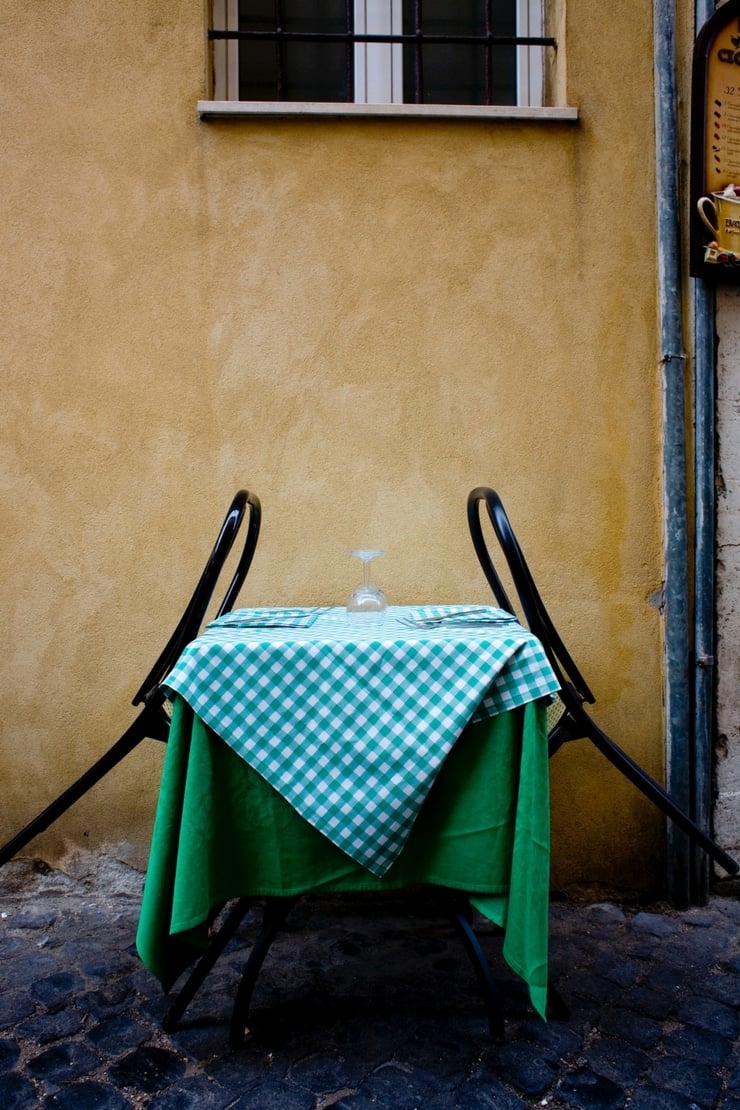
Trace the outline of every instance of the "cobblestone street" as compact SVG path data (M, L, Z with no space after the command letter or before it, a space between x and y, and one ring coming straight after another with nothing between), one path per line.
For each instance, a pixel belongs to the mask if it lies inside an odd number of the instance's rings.
M102 876L74 875L19 859L0 871L2 994L0 998L0 1105L6 1110L31 1107L108 1110L130 1107L281 1110L385 1110L546 1107L676 1110L740 1107L740 1045L738 1035L740 992L740 903L735 895L715 895L707 907L679 913L660 907L552 904L551 977L571 1011L569 1021L541 1022L527 1006L525 995L501 960L497 932L480 919L477 930L504 989L508 1027L502 1044L491 1041L475 979L457 934L445 919L430 914L423 895L376 899L307 900L297 906L267 958L253 1001L253 1037L242 1051L228 1050L228 1026L232 999L260 912L255 908L186 1012L179 1030L167 1036L160 1026L169 1001L136 956L134 941L142 876L114 862Z

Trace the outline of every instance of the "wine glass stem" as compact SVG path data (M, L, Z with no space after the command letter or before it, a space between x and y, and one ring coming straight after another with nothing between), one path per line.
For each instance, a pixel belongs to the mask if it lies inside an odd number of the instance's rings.
M365 587L370 585L370 560L363 560L363 578Z

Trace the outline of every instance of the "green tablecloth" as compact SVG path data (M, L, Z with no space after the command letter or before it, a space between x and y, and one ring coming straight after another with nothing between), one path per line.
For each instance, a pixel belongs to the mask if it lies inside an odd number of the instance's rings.
M196 713L323 835L378 877L384 875L399 855L432 783L465 726L555 692L559 684L540 642L508 613L494 607L449 606L390 606L379 623L366 616L353 619L344 608L310 609L243 609L224 615L187 646L165 681L165 688L183 697Z
M137 939L140 957L167 990L207 942L207 922L212 908L240 895L285 896L313 892L383 891L427 882L471 893L475 907L504 930L503 955L513 970L526 981L534 1007L543 1017L546 1008L549 874L549 780L546 735L546 705L542 699L467 727L449 754L419 814L400 857L383 877L374 876L311 826L228 745L212 733L181 698L175 697Z

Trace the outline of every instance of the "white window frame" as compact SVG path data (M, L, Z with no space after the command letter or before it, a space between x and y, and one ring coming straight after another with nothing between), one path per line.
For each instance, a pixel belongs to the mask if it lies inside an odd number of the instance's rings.
M237 40L221 40L213 41L214 97L215 101L239 101L239 45ZM238 0L213 0L212 7L213 27L233 32L238 30Z
M540 107L544 104L544 48L520 46L517 49L517 106ZM537 37L542 36L544 31L543 0L517 0L516 22L517 36L524 37L528 36Z
M403 104L403 71L402 46L398 44L378 44L360 43L355 46L355 103L376 104ZM542 107L544 99L544 48L518 46L516 53L517 106ZM402 34L402 0L354 0L355 34ZM516 0L516 34L522 37L539 37L543 35L543 0Z
M402 44L356 43L354 56L355 78L354 102L360 104L403 104L403 49ZM402 0L354 0L355 34L394 35L402 34Z

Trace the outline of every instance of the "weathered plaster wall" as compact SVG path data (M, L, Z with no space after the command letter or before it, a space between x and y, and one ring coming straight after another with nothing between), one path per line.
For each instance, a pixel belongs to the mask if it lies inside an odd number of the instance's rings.
M319 121L200 123L194 106L207 92L203 12L196 0L31 4L8 0L0 11L0 30L13 47L0 59L2 194L0 291L4 388L0 507L3 537L0 588L7 640L1 660L3 797L0 836L9 835L128 723L127 702L178 614L232 492L243 483L259 492L265 511L263 538L242 600L247 603L342 602L357 577L348 549L368 541L387 550L378 573L393 602L484 600L488 596L465 531L465 496L480 481L498 486L565 637L599 694L599 718L653 774L663 775L661 616L648 599L661 587L660 399L655 296L651 7L634 0L610 8L606 50L602 10L588 0L567 0L567 100L581 109L579 125ZM655 811L594 752L576 745L553 761L554 882L647 887L660 880L661 822ZM51 856L71 842L121 842L129 859L144 861L162 752L154 743L143 747L34 846Z
M719 336L717 394L718 461L720 475L717 522L717 724L718 734L717 757L717 798L714 816L716 834L721 844L736 855L740 848L740 650L740 421L740 293L735 288L719 287L717 295L717 331Z

